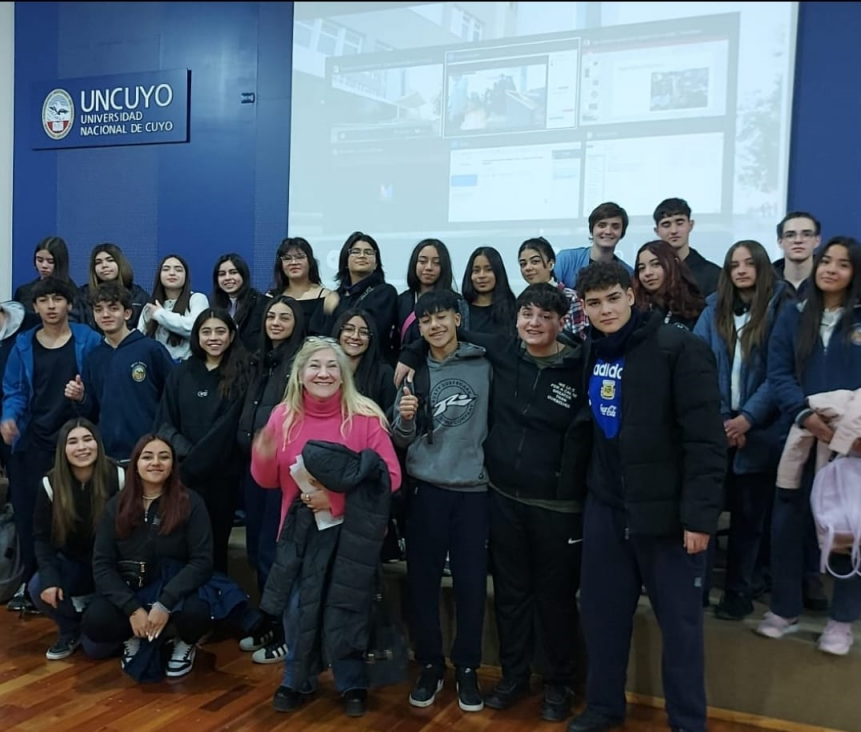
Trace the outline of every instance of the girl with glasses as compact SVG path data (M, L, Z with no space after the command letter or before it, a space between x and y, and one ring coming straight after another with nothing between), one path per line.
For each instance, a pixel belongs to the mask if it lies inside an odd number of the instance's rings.
M379 246L370 235L357 231L348 237L341 249L337 276L338 288L325 298L323 308L317 311L310 324L309 332L317 334L331 334L335 322L347 309L362 308L375 321L379 335L379 349L388 362L392 355L392 335L396 318L397 292L393 286L386 283Z
M325 297L331 292L322 283L319 271L319 266L310 243L302 237L288 237L282 241L277 251L274 266L274 288L268 293L268 297L286 296L300 303L305 317L305 322L309 323L315 314L321 307Z

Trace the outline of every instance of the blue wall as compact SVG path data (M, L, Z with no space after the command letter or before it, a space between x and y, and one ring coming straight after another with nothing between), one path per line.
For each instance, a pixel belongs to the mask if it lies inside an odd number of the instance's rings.
M159 257L176 250L188 255L196 288L209 293L214 255L235 250L248 259L260 287L268 286L274 248L286 232L289 159L292 3L241 2L227 3L150 2L142 3L16 3L15 115L13 285L33 279L32 255L35 242L55 232L67 238L73 253L72 275L82 284L89 250L97 241L112 240L130 253L139 282L149 290ZM860 3L802 2L800 9L788 208L812 210L824 223L824 235L839 233L861 235L861 138L857 125L861 112L856 45L861 12ZM28 92L30 81L182 67L192 69L191 132L189 144L52 151L29 150ZM240 105L242 91L256 91L257 104Z
M861 238L861 69L858 54L858 30L861 26L861 3L819 2L802 2L800 6L789 174L789 209L810 211L823 222L823 237L844 234Z
M268 285L275 247L286 234L289 163L292 26L292 2L238 2L216 3L167 2L87 3L15 3L15 120L13 254L13 287L34 278L32 250L41 238L57 233L68 241L72 257L72 276L80 284L86 281L87 257L92 246L103 240L119 244L134 263L136 281L150 291L159 258L174 251L187 255L196 291L211 292L211 270L216 254L234 251L245 257L263 286ZM29 146L28 94L31 81L175 68L191 68L190 143L35 152ZM256 92L257 104L240 104L241 92Z

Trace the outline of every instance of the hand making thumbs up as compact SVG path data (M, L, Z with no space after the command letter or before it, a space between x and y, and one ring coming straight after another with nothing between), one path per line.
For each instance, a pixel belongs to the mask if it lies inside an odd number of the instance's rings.
M419 400L412 392L411 388L412 382L406 382L399 402L399 411L401 419L405 421L410 421L414 419L418 409Z
M84 397L84 385L80 375L76 375L74 380L68 382L64 390L65 397L71 400L78 402L82 401Z

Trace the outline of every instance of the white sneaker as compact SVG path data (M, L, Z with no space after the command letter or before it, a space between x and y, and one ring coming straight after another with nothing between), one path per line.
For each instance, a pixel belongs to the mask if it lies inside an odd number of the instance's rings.
M252 662L260 664L270 664L277 663L283 660L287 654L287 644L284 642L275 642L257 650L252 655Z
M180 677L189 673L192 669L196 653L196 645L186 643L176 638L173 644L173 649L171 657L167 663L166 670L166 676L171 677Z
M135 637L131 637L123 643L123 649L121 661L121 665L123 669L131 662L139 651L141 642L139 638Z
M780 639L784 636L799 631L799 626L798 619L787 619L768 611L763 618L755 630L756 633L762 636L774 639Z
M247 636L241 639L239 644L240 650L247 652L252 652L262 648L272 643L275 639L275 628L270 627L255 635Z
M852 646L854 641L851 624L829 620L818 642L818 647L820 651L834 655L840 656L847 655Z

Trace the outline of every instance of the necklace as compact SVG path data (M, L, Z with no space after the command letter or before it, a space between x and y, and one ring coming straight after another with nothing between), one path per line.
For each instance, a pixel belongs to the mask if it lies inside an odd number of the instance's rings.
M150 502L160 497L163 494L160 492L151 496L143 495L142 496L142 497L145 502L150 501Z

